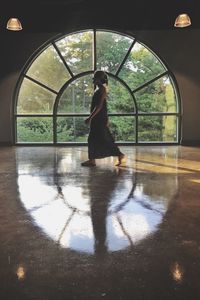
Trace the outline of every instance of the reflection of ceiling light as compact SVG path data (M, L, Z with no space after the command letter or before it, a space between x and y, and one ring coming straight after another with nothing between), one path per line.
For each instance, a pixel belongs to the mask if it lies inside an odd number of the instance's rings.
M16 272L16 274L18 278L18 280L23 280L25 277L25 268L23 266L19 266Z
M176 18L174 26L177 27L182 27L180 28L185 27L186 27L191 25L191 21L189 16L187 14L183 13L184 14L181 14Z
M22 26L20 21L18 20L20 19L14 18L10 18L7 23L7 29L10 30L14 31L18 31L22 30Z
M172 266L172 273L173 279L177 282L181 282L183 278L183 269L180 265L179 263L175 262Z

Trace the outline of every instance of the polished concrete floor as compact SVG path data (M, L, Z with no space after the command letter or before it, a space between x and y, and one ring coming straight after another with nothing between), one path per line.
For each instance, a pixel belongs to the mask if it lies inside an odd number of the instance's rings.
M97 299L118 300L141 299L147 300L200 299L200 148L173 146L128 146L120 147L127 157L126 162L120 167L115 167L115 158L98 159L96 167L81 167L81 162L87 158L87 147L0 147L0 300L65 300L83 300Z

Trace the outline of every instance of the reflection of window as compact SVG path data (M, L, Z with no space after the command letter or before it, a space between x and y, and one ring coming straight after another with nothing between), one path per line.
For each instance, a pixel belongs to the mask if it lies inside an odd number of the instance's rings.
M120 142L139 143L149 142L156 143L161 142L173 143L179 141L178 130L180 117L179 112L180 110L174 81L168 69L152 51L134 38L115 32L96 30L89 30L68 35L52 42L36 56L32 63L28 63L27 71L22 76L18 90L16 112L16 139L18 143L74 143L87 141L88 127L84 125L84 118L89 115L91 99L93 92L92 79L94 69L104 69L109 75L109 84L107 104L110 117L110 125L116 141Z
M25 151L23 147L18 147L16 153L16 167L19 198L35 226L39 227L42 232L63 247L85 252L94 253L95 240L106 244L108 251L118 251L138 243L158 230L165 214L177 193L178 186L177 173L173 171L173 166L177 164L177 158L176 151L160 155L160 152L151 154L137 153L135 149L130 150L131 155L137 163L137 168L123 168L119 170L103 167L100 172L90 172L85 176L77 170L77 161L81 159L81 150L77 148L65 150L67 148L59 149L51 148L47 153L45 147L34 149L34 161L32 161L32 152ZM156 167L162 166L162 174L156 171ZM101 193L97 193L97 186L101 189ZM166 185L163 190L163 181ZM46 176L48 172L52 176ZM168 158L166 164L166 154Z
M45 234L49 236L60 245L65 248L69 248L73 250L93 254L95 251L95 242L99 241L99 246L106 246L109 252L122 250L139 242L157 230L157 227L161 222L166 211L166 201L170 200L162 196L161 203L158 198L152 198L145 194L141 189L141 184L137 186L132 180L131 176L126 176L126 181L124 185L119 179L120 189L116 189L118 193L113 193L106 206L105 216L103 220L101 209L104 210L105 203L101 202L101 208L97 205L98 209L96 215L92 210L95 201L99 203L99 199L91 199L89 194L84 195L84 189L88 187L84 185L82 187L76 186L77 178L72 179L71 183L61 188L60 186L51 186L39 177L28 174L19 174L18 181L20 196L22 203L33 219L35 224L41 228ZM101 217L101 224L97 224L101 229L105 227L105 232L98 233L95 229L95 225L98 220L98 213ZM30 186L34 185L35 187L30 196ZM105 240L97 239L105 233ZM131 187L131 194L127 187L127 182ZM171 182L174 179L170 177ZM104 175L99 176L104 178Z

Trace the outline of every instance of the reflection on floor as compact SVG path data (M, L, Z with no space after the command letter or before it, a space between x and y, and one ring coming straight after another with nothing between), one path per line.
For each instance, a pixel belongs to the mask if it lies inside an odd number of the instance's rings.
M81 167L81 162L87 158L87 147L0 147L0 266L0 277L1 281L0 300L22 300L35 299L40 300L63 299L107 299L111 300L146 299L150 300L181 299L200 299L200 289L199 284L200 268L200 152L198 148L174 146L129 146L121 148L126 155L126 163L119 167L115 167L115 158L98 159L96 167Z

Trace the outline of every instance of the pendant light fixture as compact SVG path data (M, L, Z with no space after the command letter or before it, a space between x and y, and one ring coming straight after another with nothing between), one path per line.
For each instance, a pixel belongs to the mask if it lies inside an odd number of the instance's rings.
M182 27L180 28L186 27L191 25L191 21L189 16L187 15L189 14L184 13L182 14L180 14L176 19L174 25L176 27Z
M7 23L7 27L5 27L9 30L15 31L19 31L22 30L22 26L21 23L18 18L10 18Z

